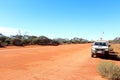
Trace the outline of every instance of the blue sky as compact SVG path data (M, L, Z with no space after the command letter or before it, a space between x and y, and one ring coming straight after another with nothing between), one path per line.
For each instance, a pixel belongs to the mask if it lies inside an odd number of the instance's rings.
M77 37L84 38L90 40L96 40L103 36L103 39L110 40L108 39L113 39L116 37L120 36L120 0L0 0L0 32L8 36L18 34L19 29L20 30L22 34L35 35L39 36L40 35L44 35L50 38L60 38L58 37L65 38L70 38ZM104 32L104 35L101 33Z

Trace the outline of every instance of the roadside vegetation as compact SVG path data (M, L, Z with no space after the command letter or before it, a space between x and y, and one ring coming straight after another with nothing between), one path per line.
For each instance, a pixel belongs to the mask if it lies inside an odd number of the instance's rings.
M100 63L97 68L99 73L102 77L107 78L109 80L120 80L120 66L117 65L111 62L105 61L104 61Z
M115 52L120 53L120 44L112 44L111 46Z
M112 49L113 47L113 51L116 53L120 53L120 37L116 37L114 40L110 40L111 46Z
M116 37L115 39L109 41L112 43L116 44L120 44L120 37Z
M8 37L1 34L0 35L0 47L11 46L9 45L19 46L34 45L51 45L56 46L62 44L70 44L85 43L89 43L89 41L85 39L75 37L75 38L68 40L70 39L65 39L59 38L55 39L51 39L45 36L36 36L22 35L15 35Z

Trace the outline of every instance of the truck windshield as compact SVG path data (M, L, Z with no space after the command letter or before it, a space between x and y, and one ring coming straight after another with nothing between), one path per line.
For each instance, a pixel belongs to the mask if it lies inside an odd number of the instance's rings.
M108 45L104 42L95 42L95 44L93 45L100 46L106 46Z

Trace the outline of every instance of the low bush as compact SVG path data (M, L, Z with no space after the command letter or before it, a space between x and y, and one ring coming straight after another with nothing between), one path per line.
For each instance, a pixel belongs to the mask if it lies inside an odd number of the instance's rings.
M0 47L5 47L7 44L5 42L1 42L0 40Z
M50 45L57 46L61 44L57 41L53 40L52 40L50 41Z
M20 39L15 38L11 40L11 44L17 46L24 46L24 44L22 40Z
M98 66L97 68L99 73L102 77L108 78L108 80L120 80L120 67L117 65L111 62L105 61L103 62L101 62Z

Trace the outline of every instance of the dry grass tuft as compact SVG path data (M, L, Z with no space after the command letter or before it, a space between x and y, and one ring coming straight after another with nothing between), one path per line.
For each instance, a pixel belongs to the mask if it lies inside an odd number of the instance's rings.
M109 80L120 80L120 67L117 65L111 62L105 61L104 61L100 63L97 68L100 75L103 77L107 78Z

